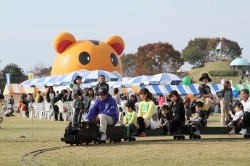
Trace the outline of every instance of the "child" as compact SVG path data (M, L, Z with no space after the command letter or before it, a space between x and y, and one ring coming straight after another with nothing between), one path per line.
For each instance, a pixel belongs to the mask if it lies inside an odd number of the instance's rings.
M3 110L3 101L4 97L1 93L0 96L0 124L3 122L3 113L4 115ZM0 129L2 129L1 126L0 127Z
M130 136L134 136L135 134L137 123L137 116L135 111L134 110L134 103L129 101L130 102L126 103L126 115L124 117L124 125L128 127L129 127L130 131Z
M206 123L205 120L206 122L206 117L204 112L203 109L203 102L199 101L198 100L195 104L197 115L198 113L198 117L194 118L190 118L190 120L188 120L188 123L195 126L196 130L197 131L193 133L196 135L200 135L200 131L199 129L200 127L204 127Z
M161 109L161 120L160 127L164 128L163 129L163 131L162 135L170 135L170 132L168 132L169 124L172 119L169 108L167 105L163 105Z
M242 103L238 102L236 102L234 106L235 108L235 115L231 112L233 111L229 111L229 113L233 119L232 120L229 124L228 122L228 126L231 128L232 128L230 132L228 133L231 134L235 134L235 128L236 128L239 121L243 115L243 111L244 107L243 107Z

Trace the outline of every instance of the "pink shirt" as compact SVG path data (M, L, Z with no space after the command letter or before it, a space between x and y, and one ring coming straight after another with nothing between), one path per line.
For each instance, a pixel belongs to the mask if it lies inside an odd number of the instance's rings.
M163 97L159 97L158 100L158 104L159 106L163 106L164 104L164 98Z

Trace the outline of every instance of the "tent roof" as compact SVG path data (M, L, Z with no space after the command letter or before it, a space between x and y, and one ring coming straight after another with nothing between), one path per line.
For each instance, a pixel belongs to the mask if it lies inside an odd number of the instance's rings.
M39 88L23 87L20 86L20 84L10 84L10 90L7 85L6 83L6 85L3 93L4 95L11 94L24 94L31 93L35 93L40 90L41 92L45 92L47 91L46 88L43 87Z

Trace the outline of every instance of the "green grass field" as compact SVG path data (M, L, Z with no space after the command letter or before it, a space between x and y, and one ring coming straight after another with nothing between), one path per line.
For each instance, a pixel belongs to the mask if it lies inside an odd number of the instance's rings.
M28 118L11 117L5 118L1 125L3 129L0 130L0 166L14 166L27 165L21 161L21 156L29 152L40 149L56 147L60 146L61 148L57 150L42 153L34 157L38 162L44 165L93 165L97 166L102 165L114 165L118 166L129 165L214 165L225 165L230 166L241 165L249 165L249 143L250 139L244 139L242 135L200 135L203 137L199 140L190 140L187 136L185 140L173 140L173 136L166 136L137 138L136 142L107 143L105 144L91 144L88 146L70 146L60 141L68 122L62 122L33 119L33 126L34 129L32 137L32 120ZM208 126L219 126L220 115L214 115L209 118ZM31 156L26 160L31 163ZM25 136L25 138L20 138L20 136Z
M198 83L200 82L199 79L201 77L202 73L207 73L212 70L218 71L223 70L230 70L230 61L221 61L217 62L211 62L207 63L204 67L200 68L197 68L190 70L188 76ZM211 77L212 81L211 83L213 83L220 84L220 80L223 79L228 80L232 80L233 84L238 84L238 83L241 78L240 76L236 77L229 77L221 76L217 76L215 77ZM243 83L245 83L246 78L244 78Z

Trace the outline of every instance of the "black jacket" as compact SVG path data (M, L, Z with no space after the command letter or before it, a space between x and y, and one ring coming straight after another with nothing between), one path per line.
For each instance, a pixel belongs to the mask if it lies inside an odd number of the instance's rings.
M181 118L180 119L184 124L185 120L185 110L184 106L183 101L179 101L176 105L172 105L171 103L170 108L170 109L173 115L173 119L177 118Z

